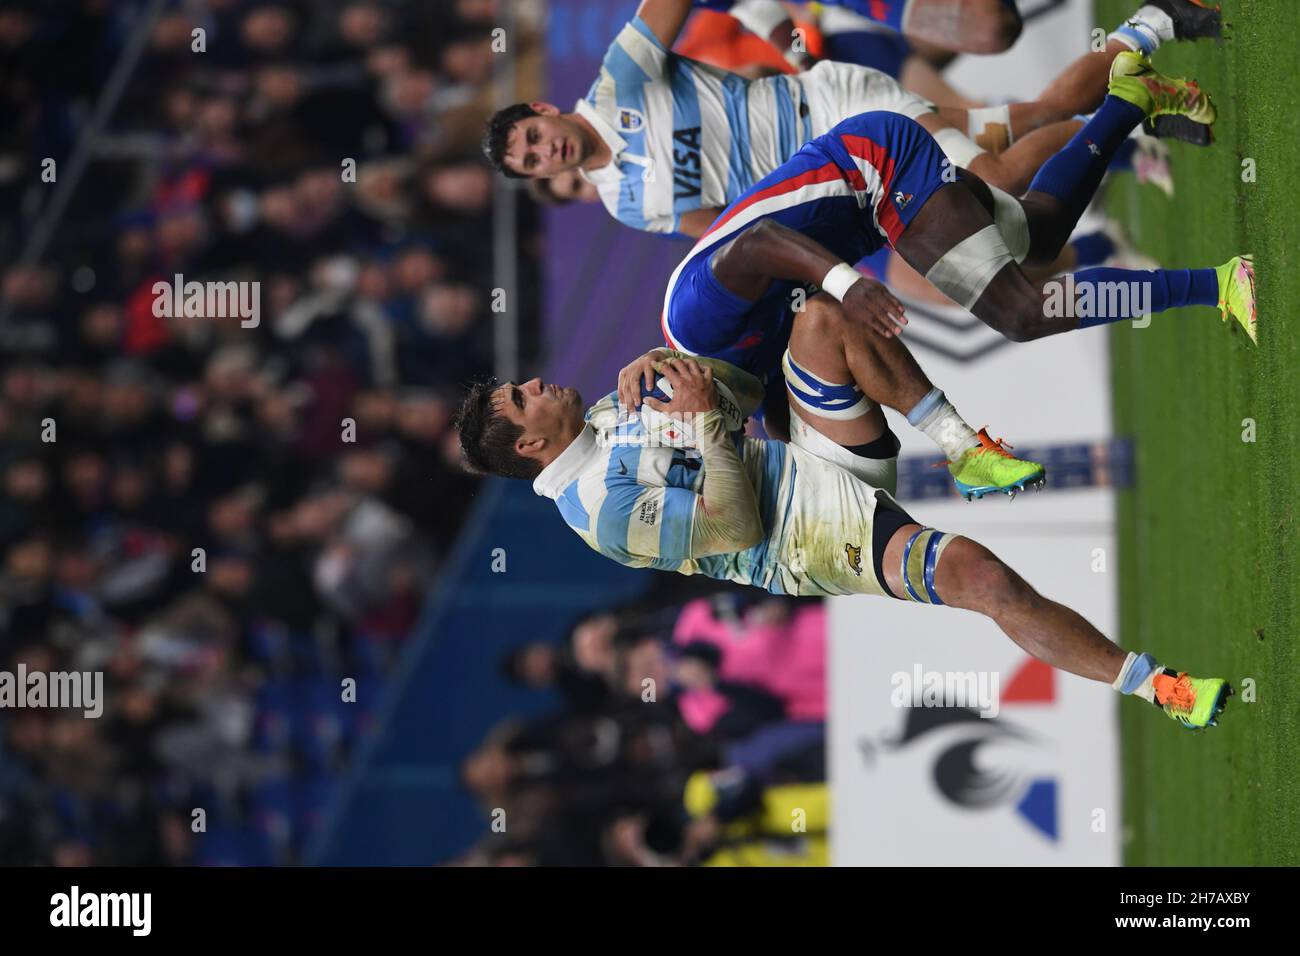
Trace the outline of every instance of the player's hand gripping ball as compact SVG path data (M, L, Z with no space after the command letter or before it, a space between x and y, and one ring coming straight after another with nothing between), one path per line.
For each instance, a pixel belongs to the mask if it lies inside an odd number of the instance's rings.
M647 433L656 437L662 444L677 447L693 447L697 445L693 428L688 416L686 421L678 420L643 403L647 396L665 404L671 403L673 396L672 384L667 377L656 374L653 384L649 389L643 383L640 388L641 403L639 410L640 418ZM725 427L729 432L743 428L744 420L739 404L726 384L715 377L713 383L717 396L717 406L722 415Z

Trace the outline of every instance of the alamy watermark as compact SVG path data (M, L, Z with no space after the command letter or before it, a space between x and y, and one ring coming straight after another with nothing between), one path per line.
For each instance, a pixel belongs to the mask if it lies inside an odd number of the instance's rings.
M660 447L682 448L696 446L697 425L711 412L675 412L670 415L647 406L637 410L618 405L616 420L611 427L599 429L597 436L598 446L604 448L613 446ZM729 389L715 381L716 411L720 412L725 428L730 431L741 427L746 419ZM659 385L670 397L670 387L661 379Z
M82 709L86 718L99 718L103 711L103 672L58 672L28 671L25 664L19 662L16 673L0 670L0 708L31 708Z
M982 718L995 718L999 712L999 676L997 672L984 671L974 672L949 672L923 671L921 663L916 663L911 673L900 671L891 675L891 704L896 707L959 707L977 709Z
M151 931L151 910L152 894L148 892L114 893L82 892L78 885L72 885L69 892L51 895L50 925L54 927L119 927L130 928L134 936L148 936Z
M704 413L688 412L673 413L672 417L648 408L640 411L631 411L620 408L616 422L611 428L598 430L597 443L599 447L630 446L649 448L665 447L680 448L696 445L696 424Z
M1073 274L1067 273L1063 278L1049 281L1044 284L1043 310L1046 318L1111 318L1118 316L1139 319L1150 315L1152 298L1151 282L1147 281L1107 282L1086 282L1076 287Z
M155 282L152 288L154 299L152 310L156 318L240 318L241 327L254 328L260 324L260 281L185 281L184 276L178 272L171 283L164 281Z

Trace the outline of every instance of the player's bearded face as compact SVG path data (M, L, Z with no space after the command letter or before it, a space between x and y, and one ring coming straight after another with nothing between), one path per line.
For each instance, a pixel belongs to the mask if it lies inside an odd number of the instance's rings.
M509 382L499 387L495 406L499 413L523 428L522 442L540 438L549 442L568 441L582 428L583 416L581 397L577 389L543 382L539 377L517 385Z
M543 115L522 119L514 125L509 138L505 159L507 165L515 172L532 178L549 178L567 170L577 168L583 160L583 140L577 125L560 116Z

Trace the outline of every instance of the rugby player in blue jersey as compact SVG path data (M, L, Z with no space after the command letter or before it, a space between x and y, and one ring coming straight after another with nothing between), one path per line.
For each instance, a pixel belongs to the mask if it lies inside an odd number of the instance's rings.
M784 383L792 414L788 435L795 444L821 441L819 433L867 458L883 459L876 442L888 431L876 405L894 407L946 450L958 490L969 496L1016 489L1041 481L1042 466L989 454L987 436L971 433L906 352L890 352L879 343L894 340L906 321L900 301L886 288L850 265L887 246L952 300L1013 341L1025 341L1193 305L1213 306L1256 341L1255 275L1250 257L1238 256L1218 268L1144 270L1096 268L1073 271L1062 278L1031 279L1020 264L1054 260L1092 197L1115 152L1142 119L1160 113L1187 115L1210 125L1216 116L1211 99L1192 82L1160 75L1137 53L1117 57L1105 102L1072 141L1046 164L1020 200L992 188L965 170L952 172L932 137L914 121L895 113L878 112L852 117L817 139L728 207L671 276L661 320L666 343L678 351L726 359L768 379L770 390ZM620 378L620 391L629 404L643 370L633 365ZM810 285L822 290L812 300L799 301Z

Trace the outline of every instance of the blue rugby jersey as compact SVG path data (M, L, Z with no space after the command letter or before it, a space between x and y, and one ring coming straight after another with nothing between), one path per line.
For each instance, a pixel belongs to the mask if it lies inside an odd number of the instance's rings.
M793 323L790 297L798 282L773 280L759 298L750 302L727 289L713 276L712 261L718 250L761 219L771 219L814 240L845 262L853 263L895 242L935 189L942 187L946 158L933 139L919 124L898 113L877 111L852 116L814 140L726 208L679 265L669 280L661 321L665 340L674 350L726 360L763 379L779 366Z

